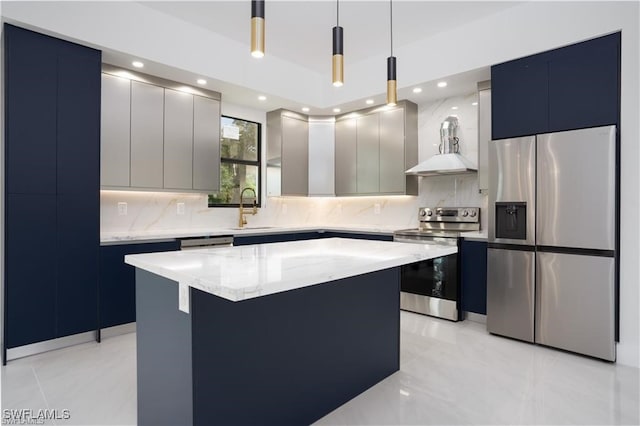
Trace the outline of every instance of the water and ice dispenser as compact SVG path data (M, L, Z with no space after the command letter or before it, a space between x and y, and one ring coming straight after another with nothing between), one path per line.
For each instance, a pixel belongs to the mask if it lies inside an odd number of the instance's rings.
M520 240L526 240L527 218L527 202L495 202L495 238L500 238Z

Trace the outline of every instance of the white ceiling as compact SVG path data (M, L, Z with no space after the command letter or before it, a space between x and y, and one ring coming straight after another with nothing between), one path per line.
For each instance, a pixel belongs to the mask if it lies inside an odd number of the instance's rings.
M336 2L331 0L309 1L267 1L265 14L266 26L266 54L300 65L310 71L326 75L330 82L332 45L331 30L336 24ZM510 1L485 2L475 1L419 1L395 0L393 4L393 41L396 48L453 28L463 29L464 25L518 4ZM344 27L345 40L344 52L346 65L378 55L388 56L390 47L389 30L389 1L344 0L339 2L340 12L340 25ZM247 55L249 54L250 22L250 0L230 1L169 1L137 2L144 6L247 45ZM334 114L331 108L338 107L345 112L365 107L364 99L354 99L339 105L324 106L305 105L272 96L256 105L258 92L211 79L208 88L222 92L226 101L267 110L283 107L293 109L310 106L314 115ZM398 95L400 99L409 99L417 103L470 93L476 90L476 82L490 78L488 67L453 76L444 76L450 85L445 89L435 89L435 81L424 81L422 94L414 94L411 87L400 87ZM145 72L188 83L198 77L183 70L169 69L161 64L145 65ZM128 66L131 60L114 52L105 54L105 60L115 65ZM371 93L376 105L384 102L384 94ZM438 53L430 53L436 61ZM450 50L456 46L442 46Z

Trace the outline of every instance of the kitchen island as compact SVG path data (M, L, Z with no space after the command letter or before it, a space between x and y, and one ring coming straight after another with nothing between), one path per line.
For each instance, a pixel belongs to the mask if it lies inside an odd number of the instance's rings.
M134 255L126 256L125 262L136 267L138 425L283 424L310 424L359 394L399 369L399 290L401 265L455 253L456 247L331 238L316 240Z

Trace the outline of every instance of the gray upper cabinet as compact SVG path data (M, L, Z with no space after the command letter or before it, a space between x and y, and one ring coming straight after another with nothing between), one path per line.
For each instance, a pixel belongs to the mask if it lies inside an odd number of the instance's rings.
M272 196L285 195L307 196L308 192L309 155L308 144L309 139L308 130L308 116L284 110L277 110L267 113L267 193Z
M102 74L101 103L101 185L106 186L125 187L130 185L130 125L131 83L129 79L119 77L107 74Z
M194 117L193 126L193 189L210 192L218 192L220 187L220 102L217 100L200 96L193 96Z
M215 192L219 191L220 171L220 93L200 90L204 95L196 95L171 88L181 85L152 76L144 76L146 83L119 77L110 73L111 67L103 64L107 71L102 73L101 171L101 184L102 188L145 190L170 190L192 192Z
M374 194L379 192L380 166L379 118L379 114L371 114L357 118L357 135L356 158L356 186L358 194Z
M164 89L160 87L131 80L131 186L141 188L163 188L163 127L164 105Z
M194 121L193 106L193 96L188 93L165 89L164 94L164 165L164 188L187 189L192 189L193 183L192 163L193 159L193 125Z
M347 118L335 122L335 194L344 196L357 194L356 181L356 154L357 120L354 118Z
M402 109L395 109L381 112L379 116L380 164L379 189L379 193L400 193L404 192L405 186L405 160L404 141L405 137L404 132L404 114Z
M282 195L308 195L308 121L286 116L282 116Z
M401 101L395 109L382 109L375 107L356 112L358 117L354 118L352 113L336 118L335 131L335 191L337 196L383 194L390 195L418 195L418 183L417 176L406 176L404 172L418 162L417 106L409 101Z

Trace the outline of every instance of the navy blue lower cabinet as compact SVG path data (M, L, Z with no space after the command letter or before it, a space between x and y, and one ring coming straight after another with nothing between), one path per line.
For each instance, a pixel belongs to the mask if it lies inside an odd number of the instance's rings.
M179 249L179 241L135 244L104 245L99 248L100 256L99 303L99 328L105 328L130 323L136 321L135 296L135 268L124 263L124 256L130 254L170 251Z
M346 238L359 239L370 240L389 241L393 241L393 235L375 234L369 234L357 233L345 232L329 231L324 233L324 238L330 238L335 237Z
M57 250L56 229L56 195L41 195L9 194L6 196L5 214L5 302L4 341L7 349L56 338L56 282L57 268L56 254Z
M461 264L462 310L468 312L486 315L487 273L487 243L480 241L471 241L463 240L461 246Z
M99 211L99 198L96 194L91 196L73 195L57 195L57 251L48 255L56 259L58 272L57 277L56 306L56 337L60 337L98 329L97 299L99 252L99 220L96 216L95 212Z

